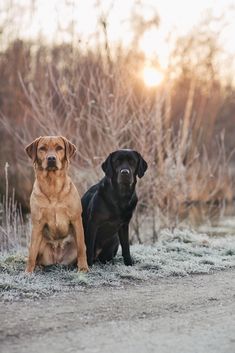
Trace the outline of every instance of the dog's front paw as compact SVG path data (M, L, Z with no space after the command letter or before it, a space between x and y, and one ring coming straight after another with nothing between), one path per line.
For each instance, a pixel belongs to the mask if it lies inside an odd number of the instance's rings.
M34 267L32 266L27 265L25 271L26 274L32 274L34 270Z
M86 262L82 263L78 263L78 271L81 272L85 273L89 272L89 268Z
M36 263L33 261L29 259L27 259L26 267L25 269L25 273L29 273L27 274L33 273L33 272L35 268Z
M134 263L131 257L124 257L124 264L127 266L133 266Z
M82 272L85 273L89 272L89 267L87 266L88 267L84 267L78 268L78 272Z

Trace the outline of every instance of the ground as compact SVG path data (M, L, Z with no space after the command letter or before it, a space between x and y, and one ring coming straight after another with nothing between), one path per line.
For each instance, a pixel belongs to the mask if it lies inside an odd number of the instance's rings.
M124 352L146 353L150 352L211 353L223 353L235 351L235 236L212 237L185 229L176 231L164 230L160 235L158 242L153 245L135 245L130 248L135 262L133 267L124 266L120 253L113 264L95 265L88 274L80 274L74 269L66 269L59 267L54 267L46 271L38 268L33 275L24 274L25 260L24 256L20 249L11 254L7 253L0 256L0 344L1 352L11 353L44 352L48 353L85 352Z
M2 352L12 353L73 352L134 352L144 352L217 353L235 352L235 338L234 334L235 320L235 270L229 270L206 275L192 275L185 277L173 277L157 279L155 283L146 283L135 286L125 285L120 288L93 288L80 292L60 293L55 297L45 298L39 301L27 301L1 304L0 309L1 322L0 343Z

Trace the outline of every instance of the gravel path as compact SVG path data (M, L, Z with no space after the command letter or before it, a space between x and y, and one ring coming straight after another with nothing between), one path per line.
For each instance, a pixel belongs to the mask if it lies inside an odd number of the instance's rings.
M5 353L33 353L102 352L143 353L147 352L214 353L235 352L235 269L201 275L192 275L184 277L172 277L156 279L155 283L144 283L137 285L123 285L117 288L108 287L90 288L80 291L65 293L58 293L53 297L46 298L39 300L26 300L15 302L0 303L0 352Z

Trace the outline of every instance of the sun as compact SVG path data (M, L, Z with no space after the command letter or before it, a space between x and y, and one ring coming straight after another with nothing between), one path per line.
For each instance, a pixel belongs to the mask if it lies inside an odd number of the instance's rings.
M143 79L146 86L151 87L155 87L161 84L164 78L164 76L162 72L154 67L148 66L146 66L143 70Z

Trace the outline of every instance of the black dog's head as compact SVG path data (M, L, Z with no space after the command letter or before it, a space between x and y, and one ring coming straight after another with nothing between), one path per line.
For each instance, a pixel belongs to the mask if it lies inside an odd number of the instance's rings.
M127 149L122 150L118 150L110 154L107 158L103 163L102 168L108 178L116 180L118 184L123 184L132 185L136 180L137 174L139 178L143 178L144 174L148 167L146 162L141 155L141 154L135 151Z

